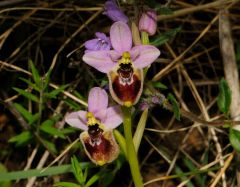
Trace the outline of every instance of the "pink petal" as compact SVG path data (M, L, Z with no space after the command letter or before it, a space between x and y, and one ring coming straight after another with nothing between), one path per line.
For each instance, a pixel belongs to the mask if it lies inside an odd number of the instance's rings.
M105 90L100 88L101 87L95 87L91 89L89 93L88 100L88 111L94 113L92 114L96 114L98 111L105 110L107 109L108 101L108 96Z
M104 109L100 110L94 113L94 117L100 120L101 124L102 123L106 120L107 114L107 109Z
M132 59L135 67L140 69L145 67L149 65L155 61L158 57L160 55L160 51L155 47L150 45L140 45L132 48L130 52L131 54L131 56L136 56L135 59ZM138 54L137 56L135 55Z
M123 121L123 119L120 107L119 106L115 106L113 107L109 107L107 110L107 116L105 122L104 120L104 124L105 124L107 128L112 129L113 129L120 125Z
M108 72L112 69L113 69L116 64L112 61L109 55L107 50L103 50L105 51L94 51L85 53L83 57L83 61L89 65L93 67L99 71L103 73L107 73Z
M79 111L77 112L73 112L67 115L65 118L66 124L67 122L70 126L78 128L83 130L86 131L88 130L88 128L86 124L87 123L86 114L88 112L84 111Z
M132 45L132 35L130 30L127 24L123 22L119 21L120 22L116 22L111 26L110 33L110 38L113 48L118 52L122 54L123 52L128 51L131 49Z

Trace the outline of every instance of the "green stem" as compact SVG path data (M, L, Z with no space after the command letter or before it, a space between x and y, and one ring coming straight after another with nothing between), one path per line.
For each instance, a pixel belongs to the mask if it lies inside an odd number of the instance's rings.
M142 33L141 31L141 36L142 44L144 45L148 45L149 43L149 36L147 32L143 31Z
M135 186L136 187L143 187L142 177L141 175L138 161L137 156L133 142L132 133L131 114L131 107L125 107L123 106L122 108L124 120L123 122L124 126L124 130L125 138L127 143L126 145L128 161L130 166L131 172Z

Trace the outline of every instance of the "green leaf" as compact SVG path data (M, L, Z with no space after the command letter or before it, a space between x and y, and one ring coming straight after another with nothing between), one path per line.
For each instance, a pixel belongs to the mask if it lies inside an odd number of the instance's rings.
M33 89L39 92L40 92L40 90L38 86L35 86L37 85L33 83L29 80L21 77L19 79L28 84L28 86L32 87Z
M118 130L115 129L113 130L114 136L116 139L118 143L126 158L127 158L126 142L125 138L123 136Z
M177 27L177 28L170 30L164 33L157 36L157 38L156 36L154 40L150 42L150 44L155 46L159 46L167 42L171 39L174 38L177 33L181 31L181 27Z
M49 141L45 139L42 140L44 144L49 150L51 152L55 154L57 154L57 150L55 144L54 143Z
M41 89L41 79L39 74L38 71L34 65L33 61L30 59L29 60L29 65L30 63L32 73L33 79L37 86Z
M57 95L66 89L69 85L67 84L68 85L63 85L59 87L59 88L54 90L49 93L44 94L49 98L56 98Z
M219 94L217 98L217 103L220 110L222 112L225 114L228 114L231 102L231 91L226 80L223 77L220 82L219 89Z
M17 103L12 104L14 105L14 106L17 110L18 111L19 111L22 116L28 121L26 122L29 122L33 120L33 115L26 109L21 105Z
M39 102L39 100L37 96L33 95L33 94L26 91L25 90L13 87L13 89L19 93L21 95L35 102Z
M3 187L11 187L11 182L9 181L2 181L1 183L0 181L0 186ZM3 173L7 172L7 171L6 167L2 164L0 162L0 174Z
M160 82L152 82L153 87L163 89L161 90L165 90L169 88L168 87Z
M63 165L50 167L48 168L43 172L41 171L44 169L32 169L24 171L23 170L19 171L8 172L0 173L0 181L8 181L13 180L26 179L32 177L37 177L48 176L48 177L52 175L56 175L65 173L69 173L73 171L71 169L71 165L67 164L69 165ZM90 163L89 163L85 162L87 163L82 163L82 167L89 167Z
M59 182L53 185L55 187L81 187L79 185L71 182Z
M73 156L71 159L72 169L73 167L73 173L76 179L80 185L84 185L86 181L86 177L84 175L81 167L76 157L77 156Z
M37 120L38 122L38 120L40 116L40 115L41 114L37 113L33 115L31 120L29 121L29 125L31 125L35 123Z
M44 121L40 126L40 130L51 135L61 137L59 138L65 139L65 136L63 132L62 132L58 129L54 127L54 125L56 122L56 120L54 119L48 119Z
M101 176L100 172L96 174L91 177L85 185L84 187L89 187L94 183L99 180L100 176Z
M167 97L167 98L170 102L172 105L174 114L176 119L179 120L180 120L180 112L179 105L174 96L170 93L169 93Z
M16 146L20 146L27 143L33 138L32 133L28 131L25 131L20 134L9 139L8 142L13 143L17 144L16 145Z
M164 7L162 6L158 8L157 9L158 16L159 14L164 15L171 15L175 12L173 10L167 7Z
M135 149L137 153L142 139L143 133L145 128L148 115L148 109L145 109L142 114L138 123L137 128L134 134L133 141L135 148Z
M236 130L232 128L230 128L229 137L230 142L232 146L233 146L236 151L240 153L240 131Z

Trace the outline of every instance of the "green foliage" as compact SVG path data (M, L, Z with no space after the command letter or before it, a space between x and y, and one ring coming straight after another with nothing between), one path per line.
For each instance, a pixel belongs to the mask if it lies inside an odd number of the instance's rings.
M236 151L240 153L240 131L236 130L237 129L230 128L229 137L230 142L233 147Z
M153 39L150 43L151 45L158 46L162 45L175 37L176 34L181 31L181 27L177 27L177 28L167 31L164 33L160 34Z
M170 93L169 93L167 97L167 98L170 102L172 105L173 111L176 119L179 120L180 120L180 112L179 105L174 96Z
M43 169L30 169L25 171L21 170L22 171L4 172L0 172L0 182L5 181L17 180L22 179L26 179L32 177L37 177L48 176L57 175L59 174L72 172L72 170L71 165L67 164L69 165L54 166L50 167L43 171ZM88 162L84 162L86 163L81 163L81 167L85 168L90 166L90 163Z
M41 81L42 83L41 78L38 72L38 71L34 65L33 61L30 59L29 60L29 65L30 63L32 73L33 79L35 83L38 88L42 88L41 86L42 84L41 85Z
M229 110L231 102L231 91L226 80L223 77L220 82L219 89L219 94L217 98L217 103L220 110L222 112L226 115L229 113Z
M152 86L155 88L160 88L158 89L164 90L168 89L168 87L162 83L160 82L152 82Z
M26 144L31 141L33 137L32 133L28 131L25 131L21 133L20 134L13 137L9 139L10 144L11 143L15 143L16 146L21 146Z
M0 186L3 187L11 187L11 182L9 181L2 181L1 183L0 181ZM0 174L6 172L7 172L7 170L5 166L1 163L0 164Z
M38 103L39 102L39 98L35 95L22 89L18 88L14 88L16 87L12 88L19 93L21 95L25 97L26 97L26 98Z
M59 138L65 139L65 137L64 133L55 127L54 126L54 125L59 118L59 116L55 116L51 118L44 121L40 126L40 130L51 135L61 137Z
M76 180L77 180L78 184L70 182L61 182L54 184L54 187L89 187L95 183L97 181L98 181L101 175L100 176L100 172L97 173L93 175L92 176L89 180L87 180L88 174L88 168L83 168L74 155L71 159L71 161L72 171L74 175Z

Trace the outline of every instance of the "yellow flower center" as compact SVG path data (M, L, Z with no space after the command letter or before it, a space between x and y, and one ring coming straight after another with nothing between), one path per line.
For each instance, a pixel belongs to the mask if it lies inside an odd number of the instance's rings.
M129 52L123 52L122 57L118 62L120 64L131 64L132 62L131 61L131 57Z
M93 126L97 124L98 125L100 129L104 130L104 126L99 120L95 118L94 114L91 112L87 112L86 116L87 120L87 125L89 126Z

